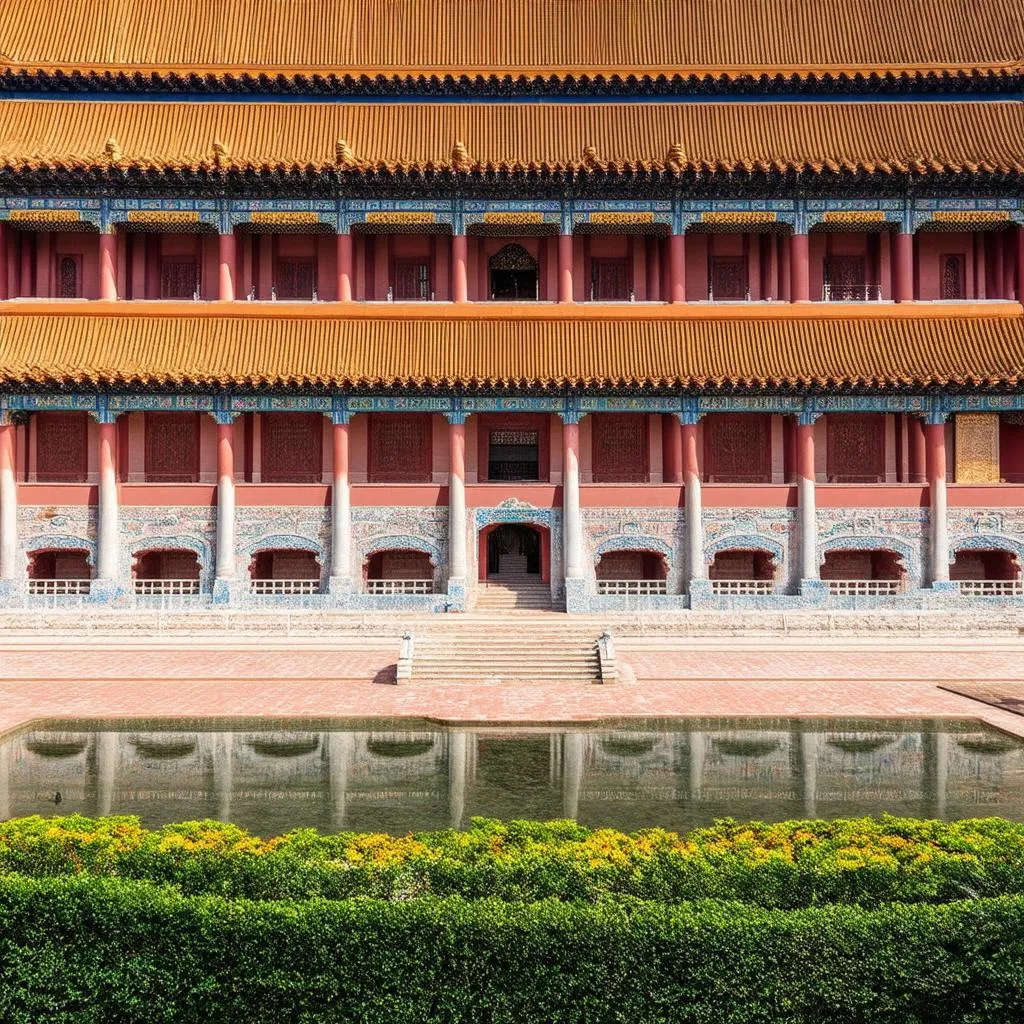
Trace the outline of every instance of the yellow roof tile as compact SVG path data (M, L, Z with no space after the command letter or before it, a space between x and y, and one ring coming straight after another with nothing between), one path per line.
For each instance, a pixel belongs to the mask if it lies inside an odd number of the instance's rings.
M621 76L692 75L969 73L1020 69L1024 54L1024 25L1018 0L617 0L231 0L64 0L56 10L50 0L4 0L0 31L0 64L14 69L142 73L381 75Z
M0 100L0 166L16 168L53 167L195 168L274 168L319 170L341 166L346 169L381 170L451 169L529 169L664 168L672 150L671 169L756 170L1024 171L1024 102L737 103L459 104L433 103L208 103Z

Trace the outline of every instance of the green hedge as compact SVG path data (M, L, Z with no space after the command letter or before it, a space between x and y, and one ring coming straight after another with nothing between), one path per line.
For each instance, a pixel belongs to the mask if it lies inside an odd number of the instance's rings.
M10 875L0 878L0 1019L7 1024L173 1024L219 1024L363 1022L367 1024L559 1024L667 1024L1017 1024L1024 1019L1024 897L1006 897L942 904L894 904L873 910L842 905L783 912L717 901L670 905L627 900L582 903L445 899L259 902L190 895L146 882L85 876L39 879Z
M949 823L893 818L741 824L726 821L684 836L654 829L629 835L609 830L590 830L570 821L546 823L477 821L468 832L445 831L398 837L376 834L321 835L308 829L270 840L257 839L237 827L212 821L184 823L149 832L134 818L33 817L0 824L0 870L40 877L83 872L170 883L186 894L210 893L256 899L344 898L361 895L385 898L454 895L528 901L552 897L593 902L608 895L669 901L704 898L732 899L766 907L793 908L839 902L871 907L888 902L943 902L970 897L1024 893L1024 825L996 818Z

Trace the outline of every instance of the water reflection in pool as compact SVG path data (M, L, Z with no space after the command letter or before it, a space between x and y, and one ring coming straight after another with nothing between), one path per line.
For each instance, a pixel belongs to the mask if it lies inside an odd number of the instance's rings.
M810 816L833 817L885 812L949 818L996 815L1024 820L1024 744L971 723L897 721L679 720L574 729L520 728L444 728L426 724L375 723L357 728L339 723L291 724L273 730L250 722L221 723L215 731L196 723L88 727L72 724L25 732L0 741L0 819L37 813L134 814L150 825L207 816L233 821L264 836L310 825L325 830L404 831L467 825L472 816L546 818L573 817L587 824L632 830L653 826L684 830L725 816L771 820Z

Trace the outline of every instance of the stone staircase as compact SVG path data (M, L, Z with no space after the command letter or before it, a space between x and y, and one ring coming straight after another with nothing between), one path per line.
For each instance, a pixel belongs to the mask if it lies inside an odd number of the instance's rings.
M563 618L558 626L548 625L542 620L520 619L512 629L503 615L493 617L475 617L470 621L465 620L456 628L431 628L427 634L415 636L411 661L411 679L412 683L477 682L514 682L590 683L602 681L596 634L593 629L566 629Z
M502 555L500 575L490 575L485 583L477 589L476 610L485 613L519 611L535 612L553 610L549 584L542 581L539 574L527 572L526 556L521 555Z

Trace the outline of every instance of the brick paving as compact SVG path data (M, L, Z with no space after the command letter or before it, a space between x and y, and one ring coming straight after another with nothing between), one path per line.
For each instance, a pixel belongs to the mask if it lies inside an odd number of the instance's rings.
M547 684L386 684L396 653L392 644L293 640L290 644L250 638L214 643L182 637L172 641L114 643L64 640L57 644L7 639L0 650L0 733L42 718L178 717L427 717L445 721L486 722L580 722L612 717L729 716L920 716L975 718L1018 735L1024 735L1024 718L940 688L942 682L971 680L1024 681L1024 660L1020 643L987 644L983 647L937 641L926 644L863 641L843 643L631 640L620 645L619 658L635 681L607 685Z

